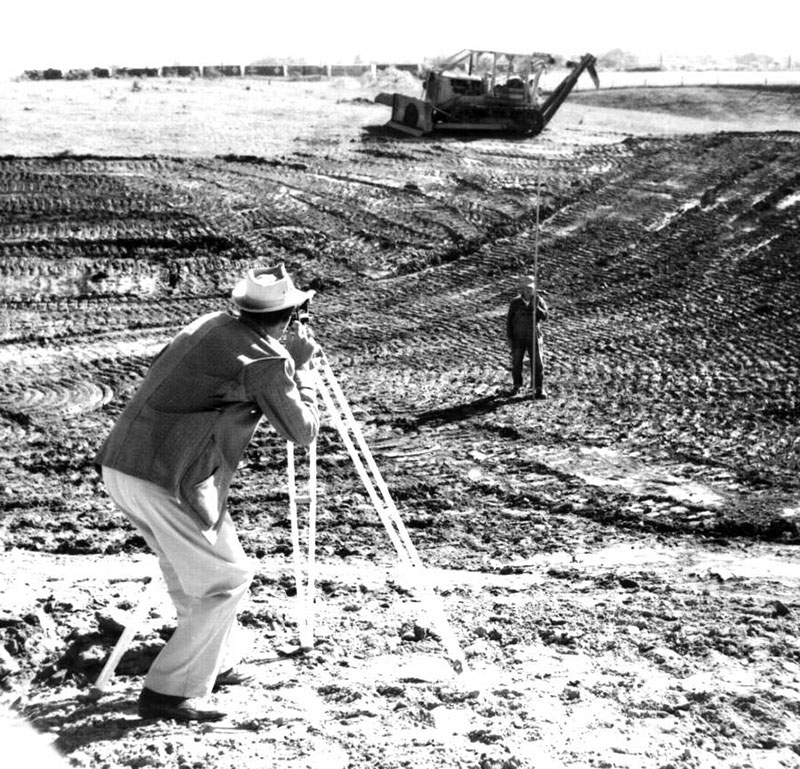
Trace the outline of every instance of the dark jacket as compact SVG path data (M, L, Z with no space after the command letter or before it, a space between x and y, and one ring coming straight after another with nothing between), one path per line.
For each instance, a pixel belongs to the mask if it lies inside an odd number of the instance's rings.
M510 303L506 321L506 332L507 338L512 345L516 343L523 344L532 340L533 321L533 300L526 302L521 296L517 296ZM537 337L541 340L541 328L540 321L546 320L548 316L548 307L540 294L537 298L538 304L536 318Z
M203 316L182 330L156 357L137 392L121 414L95 458L95 462L158 485L173 493L204 533L212 529L224 510L232 477L263 415L285 439L304 446L314 441L319 425L313 371L296 371L290 354L278 341L263 336L229 314L218 312Z

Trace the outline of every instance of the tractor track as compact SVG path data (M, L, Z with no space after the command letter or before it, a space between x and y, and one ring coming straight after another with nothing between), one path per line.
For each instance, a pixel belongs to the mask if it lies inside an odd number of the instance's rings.
M342 152L309 151L267 160L236 155L196 160L173 158L0 158L0 355L5 373L0 390L0 427L16 436L21 425L58 425L54 449L75 456L77 472L88 472L88 453L75 449L74 430L88 447L96 444L160 345L180 326L201 312L225 307L231 286L253 260L284 261L302 284L317 289L314 326L387 467L387 474L400 489L418 477L428 478L426 494L408 502L422 507L454 492L541 506L565 493L580 510L590 495L581 482L570 485L554 470L566 445L612 446L684 463L687 477L721 476L738 493L748 481L770 485L788 499L796 492L800 445L798 386L800 368L798 290L798 135L723 134L698 137L632 139L617 143L505 142L500 140L413 142L384 138ZM538 405L496 396L508 381L503 319L516 274L529 270L538 243L540 284L552 310L545 341L550 400ZM24 452L1 460L7 475L36 467L43 495L57 495L59 482L36 460L43 448L34 441ZM476 452L536 483L488 482L486 473L464 485ZM648 524L692 528L698 519L665 514L666 501ZM542 468L547 456L519 454L531 442L552 451L550 471ZM635 517L633 501L619 503Z

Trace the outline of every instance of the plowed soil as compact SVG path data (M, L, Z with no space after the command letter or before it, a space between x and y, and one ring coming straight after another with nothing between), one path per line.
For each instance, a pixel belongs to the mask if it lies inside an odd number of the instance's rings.
M684 89L672 100L646 90L573 94L544 133L535 139L437 134L415 140L384 129L385 108L369 102L384 83L254 83L149 84L123 94L119 85L25 84L4 93L0 134L15 154L0 158L0 429L2 580L0 675L4 702L47 737L73 767L441 767L618 767L672 769L800 766L800 529L800 300L800 133L796 90ZM312 321L468 661L461 675L447 663L437 628L408 580L337 432L327 420L319 439L318 583L315 648L291 659L275 652L297 638L284 445L266 425L249 449L231 492L230 511L259 572L242 616L257 685L212 696L230 716L214 727L141 722L134 709L143 674L175 620L159 581L145 599L146 617L103 698L86 697L155 566L141 538L112 507L90 461L95 450L163 343L197 314L227 307L231 288L249 265L282 262L315 296ZM535 268L552 314L545 327L546 400L512 396L503 322L516 277ZM25 133L34 111L39 133Z

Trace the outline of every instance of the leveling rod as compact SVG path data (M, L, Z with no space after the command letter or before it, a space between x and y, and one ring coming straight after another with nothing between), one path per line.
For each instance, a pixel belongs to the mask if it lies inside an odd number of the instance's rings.
M537 318L539 293L538 276L538 264L540 229L541 172L541 157L539 157L537 171L536 214L536 222L533 267L534 284L532 318L531 373L535 380L537 362L539 351L538 328ZM531 397L535 400L536 394L535 381L531 385Z

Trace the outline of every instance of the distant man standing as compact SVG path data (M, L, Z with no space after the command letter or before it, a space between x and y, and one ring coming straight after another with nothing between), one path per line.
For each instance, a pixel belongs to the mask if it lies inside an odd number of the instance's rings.
M526 275L516 284L519 294L511 301L507 315L506 332L511 351L512 373L512 394L518 393L523 383L523 361L527 350L529 358L532 385L536 399L542 399L547 396L543 388L543 369L542 338L540 322L547 319L548 311L545 301L536 291L535 278L531 275ZM534 318L534 303L536 306Z

